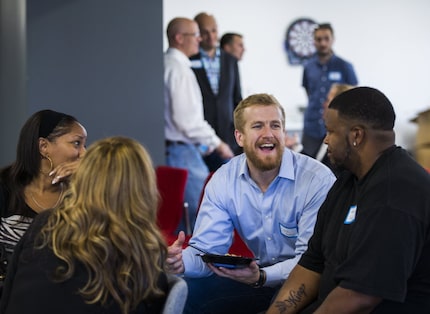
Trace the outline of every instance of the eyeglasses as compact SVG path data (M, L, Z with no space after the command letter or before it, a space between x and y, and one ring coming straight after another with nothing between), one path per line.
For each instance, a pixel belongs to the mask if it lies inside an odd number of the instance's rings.
M198 32L194 32L196 33L182 33L182 35L187 36L192 36L197 38L200 37L200 33Z

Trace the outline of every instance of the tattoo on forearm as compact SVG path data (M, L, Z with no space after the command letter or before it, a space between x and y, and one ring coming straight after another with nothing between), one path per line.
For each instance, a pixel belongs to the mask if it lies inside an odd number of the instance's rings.
M303 299L303 297L306 297L305 287L304 283L303 285L302 283L297 291L291 290L288 297L284 300L275 302L275 307L278 309L279 313L286 313L288 309L292 308L296 308L298 305Z

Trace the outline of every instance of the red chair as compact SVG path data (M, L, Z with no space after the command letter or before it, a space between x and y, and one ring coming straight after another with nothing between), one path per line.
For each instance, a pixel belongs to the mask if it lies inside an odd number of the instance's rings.
M229 254L250 257L254 257L254 255L252 252L241 238L236 229L234 231L233 240L232 244L229 250Z
M186 169L178 168L167 166L158 166L156 169L157 185L160 196L160 202L157 214L157 222L165 238L168 245L171 245L177 238L176 230L183 216L186 215L185 210L184 195L188 172Z

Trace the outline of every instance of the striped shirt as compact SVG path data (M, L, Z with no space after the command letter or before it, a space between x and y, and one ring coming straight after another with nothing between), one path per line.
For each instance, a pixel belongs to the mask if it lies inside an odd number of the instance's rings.
M3 244L7 253L12 254L14 248L29 227L33 220L33 218L20 215L14 215L7 217L2 217L0 225L0 244Z
M9 205L9 200L8 193L6 189L3 185L0 185L0 245L5 247L5 249L8 255L13 253L14 248L28 228L34 219L38 214L34 211L26 204L26 208L10 210Z

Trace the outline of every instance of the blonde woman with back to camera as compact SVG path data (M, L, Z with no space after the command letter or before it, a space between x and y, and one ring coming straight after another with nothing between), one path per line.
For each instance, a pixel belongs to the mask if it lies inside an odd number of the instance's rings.
M159 313L164 303L167 289L167 280L163 269L166 256L166 245L156 225L156 214L158 198L154 169L149 154L136 140L122 137L110 137L96 142L90 147L73 177L67 194L62 205L52 210L45 211L38 216L15 250L15 254L9 269L0 306L0 312L18 314L38 311L45 314L56 313Z

